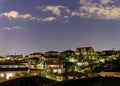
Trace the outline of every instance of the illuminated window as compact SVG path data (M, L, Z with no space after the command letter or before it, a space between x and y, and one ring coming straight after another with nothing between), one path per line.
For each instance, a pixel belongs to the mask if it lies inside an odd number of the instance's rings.
M78 52L76 52L76 55L80 55L80 53Z
M82 53L85 55L86 55L86 52Z
M95 54L91 52L91 55Z
M4 74L0 74L0 77L4 77Z
M12 73L8 73L6 76L6 79L8 79L14 75Z
M53 73L57 73L58 70L54 69L53 72Z

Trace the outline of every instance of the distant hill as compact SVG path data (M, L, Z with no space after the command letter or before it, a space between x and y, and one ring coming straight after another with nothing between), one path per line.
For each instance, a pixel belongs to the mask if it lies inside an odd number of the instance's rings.
M56 82L56 81L42 77L38 76L34 76L30 77L23 77L11 80L4 82L0 83L0 86L41 86L49 83Z
M71 80L60 82L52 83L44 86L120 86L120 78L110 77L95 77L93 78L87 78L83 79Z

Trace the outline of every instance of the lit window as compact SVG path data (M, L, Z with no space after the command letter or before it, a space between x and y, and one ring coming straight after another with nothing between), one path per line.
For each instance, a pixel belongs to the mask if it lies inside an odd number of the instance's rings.
M91 54L92 55L93 55L92 51Z
M82 53L85 55L86 55L86 52Z
M4 77L4 74L0 74L0 77Z
M6 76L6 79L8 79L13 76L12 73L8 73Z
M55 70L54 68L53 73L57 73L58 70Z

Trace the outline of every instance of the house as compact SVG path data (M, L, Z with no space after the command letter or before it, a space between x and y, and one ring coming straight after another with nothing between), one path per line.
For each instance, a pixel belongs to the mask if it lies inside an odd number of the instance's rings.
M4 57L0 56L0 62L3 62L4 61Z
M113 56L118 56L116 57L120 56L120 51L108 50L104 50L98 53L98 55L102 58L107 58Z
M86 75L82 73L78 72L77 72L71 71L73 72L65 72L57 75L57 81L61 81L73 79L78 79L85 78Z
M105 70L100 72L99 75L105 77L120 77L120 66L118 65L119 66L114 66Z
M41 64L42 63L44 58L44 54L40 52L35 52L28 55L28 57L27 61L28 61L29 68L34 69L38 69L38 66L37 68L38 64Z
M5 61L11 61L15 60L15 55L8 55L4 57Z
M44 64L44 69L57 68L59 68L63 67L63 63L60 61L59 56L59 52L55 51L47 51L49 52L45 52L43 60Z
M32 53L28 55L28 58L35 58L33 57L41 58L43 55L43 53L39 52L34 52L36 53Z
M37 57L38 59L40 57L39 62L38 60L36 65L38 70L39 69L46 70L47 66L46 62L49 62L54 64L55 63L59 63L59 61L60 61L58 56L59 54L59 52L55 51L47 51L49 52L45 52L42 56ZM33 60L33 62L36 62L36 60Z
M52 63L54 62L45 61L44 65L45 64L44 66L47 72L56 73L58 74L61 73L65 72L64 67L64 63L60 62L56 62Z
M64 65L63 67L64 64L61 60L60 62L59 56L59 52L55 51L47 51L49 52L45 52L43 60L43 63L38 65L40 66L38 67L42 68L43 72L42 70L42 76L47 77L45 78L56 79L56 74L62 73L65 72Z
M4 60L7 61L19 61L24 60L24 59L23 55L8 55L4 57Z
M59 52L57 51L48 51L43 54L46 56L58 56L59 54Z
M91 47L79 47L81 48L77 48L75 51L75 53L81 60L85 61L86 60L97 60L98 58L98 56L95 50Z
M60 61L59 57L57 56L45 56L41 59L44 61L56 62Z
M60 56L66 57L71 56L75 56L75 52L72 50L67 50L62 52L61 51Z
M28 72L28 68L1 68L0 73L0 82L4 82L10 80L22 77L31 76L39 76L41 72L38 70L30 70L29 74ZM16 65L17 65L17 64L16 63ZM15 83L16 83L16 82L15 81Z
M115 54L115 51L113 50L105 50L101 51L100 57L101 56L107 56L105 57L111 56Z
M45 52L43 60L45 61L49 61L56 62L60 61L59 56L59 52L57 51L47 51L49 52Z

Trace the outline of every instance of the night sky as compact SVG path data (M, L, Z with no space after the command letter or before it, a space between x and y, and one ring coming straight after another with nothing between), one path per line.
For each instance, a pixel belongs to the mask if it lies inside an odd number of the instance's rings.
M85 47L92 46L96 51L101 50L109 50L114 48L118 50L120 50L120 0L0 0L0 55L17 54L21 54L25 55L29 54L33 52L43 52L43 53L47 51L60 51L58 52L64 51L69 49L74 50L79 47Z

